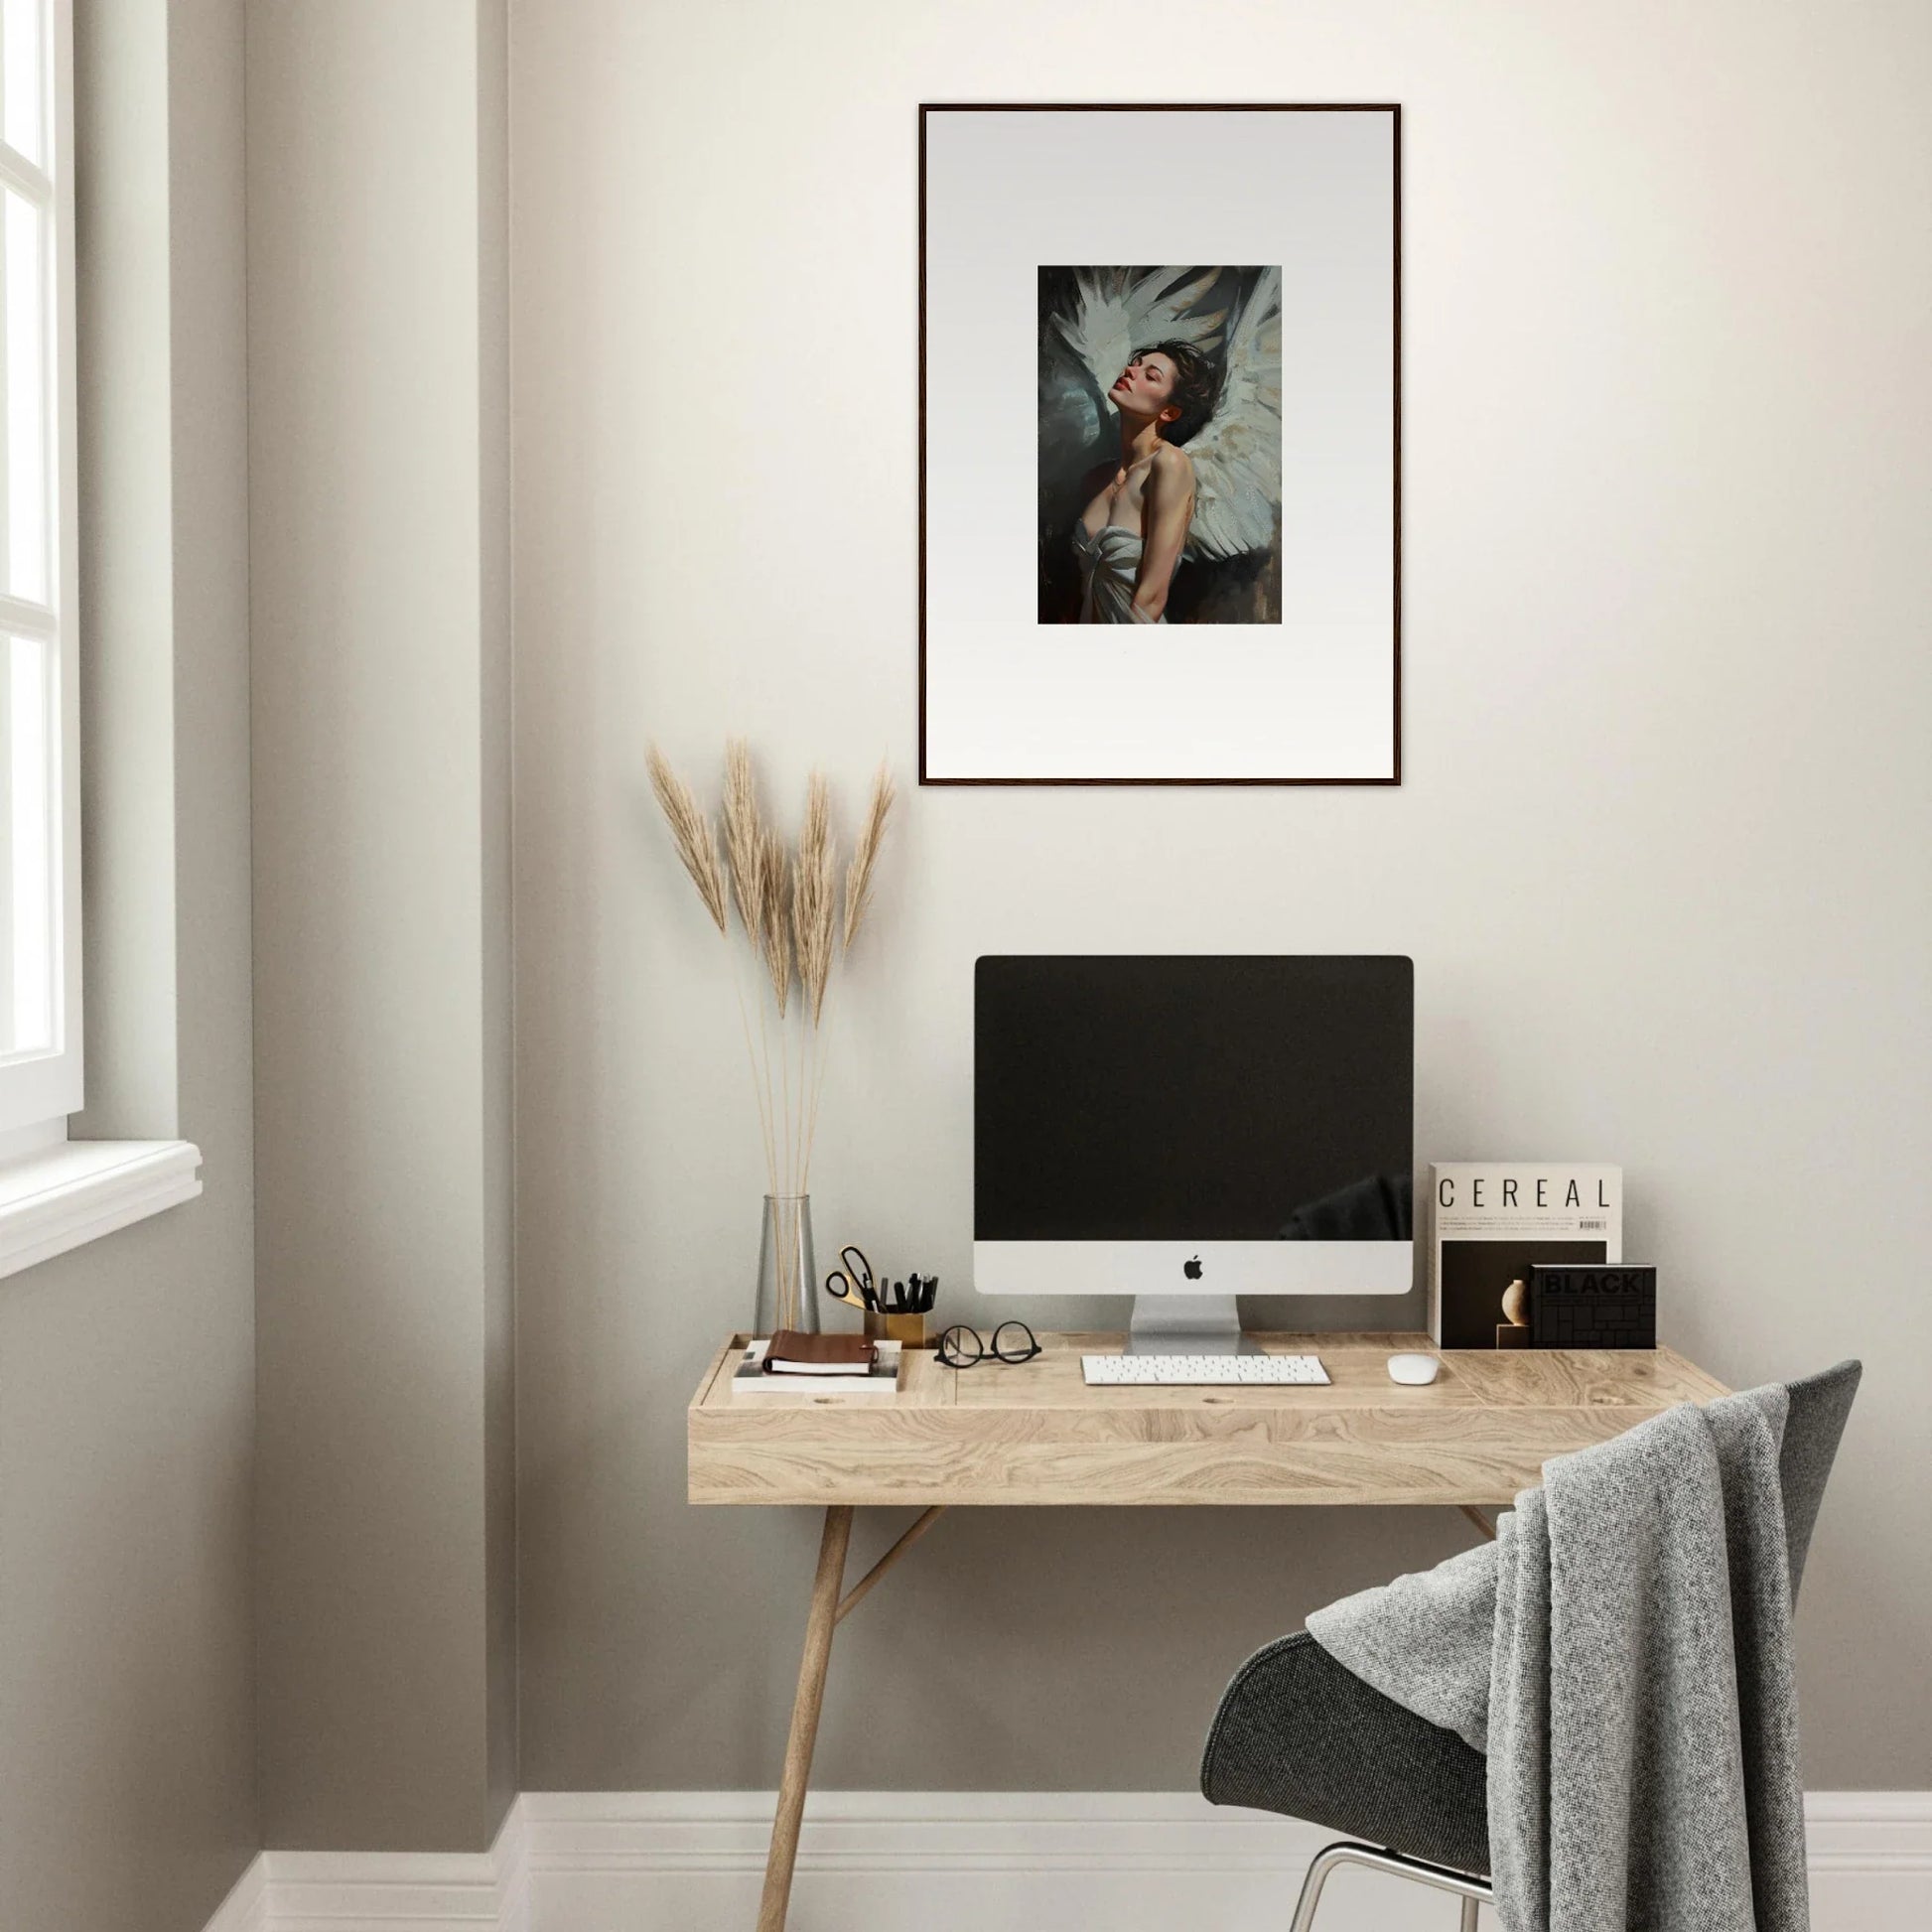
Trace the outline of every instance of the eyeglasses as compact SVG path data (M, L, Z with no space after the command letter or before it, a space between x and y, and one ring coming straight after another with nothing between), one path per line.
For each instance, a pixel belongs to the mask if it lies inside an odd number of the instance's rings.
M993 1332L990 1348L976 1329L957 1323L943 1331L937 1342L938 1359L943 1365L959 1369L970 1368L991 1357L1008 1364L1024 1363L1043 1352L1034 1332L1024 1321L1013 1319L1001 1323Z

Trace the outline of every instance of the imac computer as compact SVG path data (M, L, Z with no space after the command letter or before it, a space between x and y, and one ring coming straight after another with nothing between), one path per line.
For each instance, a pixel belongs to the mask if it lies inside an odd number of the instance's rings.
M1206 1353L1240 1346L1235 1295L1402 1294L1412 1286L1413 965L1405 956L984 956L977 962L975 996L974 1271L980 1293L1023 1296L1121 1294L1136 1297L1129 1347Z

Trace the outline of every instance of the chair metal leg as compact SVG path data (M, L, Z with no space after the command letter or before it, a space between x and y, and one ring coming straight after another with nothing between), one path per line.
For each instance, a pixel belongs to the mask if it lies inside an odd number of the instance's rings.
M1355 1848L1344 1845L1336 1845L1324 1849L1311 1863L1306 1877L1291 1926L1291 1932L1310 1932L1322 1889L1330 1872L1338 1864L1347 1862L1346 1854Z
M1358 1843L1340 1841L1321 1850L1311 1863L1291 1926L1291 1932L1310 1932L1323 1886L1332 1870L1344 1863L1360 1864L1454 1894L1461 1900L1460 1932L1475 1932L1479 1904L1493 1899L1493 1888L1486 1879Z

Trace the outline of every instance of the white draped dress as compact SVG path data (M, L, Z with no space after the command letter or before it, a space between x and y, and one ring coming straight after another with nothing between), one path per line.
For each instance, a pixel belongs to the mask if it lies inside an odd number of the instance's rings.
M1083 623L1132 623L1165 622L1165 619L1149 619L1134 608L1134 596L1144 549L1142 536L1109 523L1095 533L1077 522L1072 535L1073 550L1082 575L1083 594L1079 621Z

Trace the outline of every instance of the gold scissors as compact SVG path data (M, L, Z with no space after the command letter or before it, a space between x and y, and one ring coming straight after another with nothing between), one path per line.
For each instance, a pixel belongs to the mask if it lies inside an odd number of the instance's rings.
M841 1269L833 1271L825 1280L825 1292L834 1299L868 1312L878 1309L878 1296L871 1264L863 1252L853 1245L848 1245L840 1250Z

